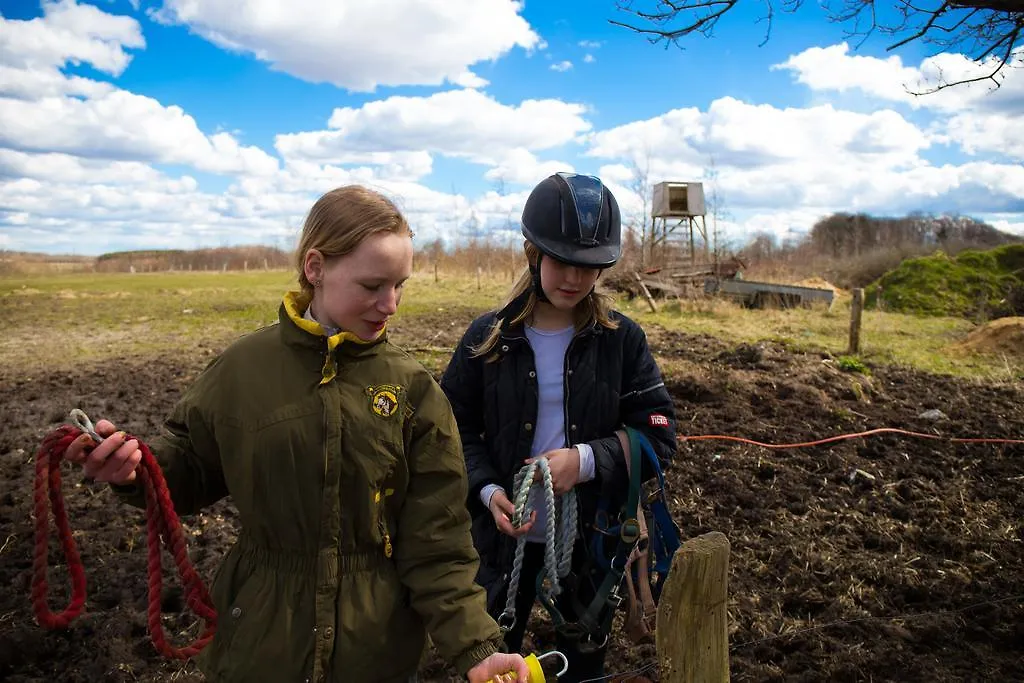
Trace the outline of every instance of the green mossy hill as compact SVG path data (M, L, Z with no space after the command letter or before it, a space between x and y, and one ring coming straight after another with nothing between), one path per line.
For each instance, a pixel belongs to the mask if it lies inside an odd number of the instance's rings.
M887 310L926 315L957 316L978 319L992 319L1007 316L1024 315L1024 244L1014 244L983 251L969 250L952 257L940 251L930 256L906 260L865 289L866 306L875 307L881 290L882 307Z

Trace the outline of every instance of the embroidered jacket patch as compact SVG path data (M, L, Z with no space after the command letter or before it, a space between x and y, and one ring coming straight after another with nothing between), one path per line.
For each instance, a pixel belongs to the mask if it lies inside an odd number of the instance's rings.
M390 384L382 384L384 385L372 386L367 387L366 392L370 399L370 409L377 415L384 418L390 417L397 412L399 405L399 401L402 391L402 387Z

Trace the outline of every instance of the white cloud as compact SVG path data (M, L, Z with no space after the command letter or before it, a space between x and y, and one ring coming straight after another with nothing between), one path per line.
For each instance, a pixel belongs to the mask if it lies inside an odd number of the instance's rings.
M541 43L518 15L519 4L489 0L472 5L507 8L505 25L492 27L506 42L478 36L473 8L464 27L449 15L463 5L387 1L368 9L337 3L320 15L293 3L285 15L232 13L227 2L176 0L165 3L161 16L187 22L193 30L312 81L319 68L330 79L370 84L411 78L458 84L458 88L382 98L335 108L321 130L281 132L272 150L244 144L234 121L208 131L183 108L117 87L115 78L131 66L132 51L146 47L137 21L71 2L47 4L43 17L27 22L0 20L0 244L5 248L87 252L122 249L260 243L290 248L311 202L328 188L350 183L367 185L394 197L412 221L418 245L440 237L452 242L472 220L515 239L519 211L534 183L556 171L598 172L615 191L628 221L642 202L631 190L637 168L647 168L649 180L702 180L712 159L720 173L715 183L722 197L721 230L738 238L757 229L792 236L837 209L894 214L917 209L989 216L995 226L1024 233L1024 167L1000 160L1024 155L1024 129L1014 123L1024 100L1014 100L1015 82L1002 94L981 99L960 95L961 109L919 105L911 118L899 79L926 67L905 67L897 60L854 59L837 47L795 55L782 65L818 94L816 106L784 107L726 97L604 130L594 130L585 104L549 98L506 101L482 90L490 84L471 70L516 46L537 50ZM433 177L444 156L479 165L471 186L486 181L494 189L464 193L448 188L454 179ZM429 15L452 45L424 52L430 38L404 39L409 21ZM883 104L857 113L828 102L828 94L842 90L868 93ZM971 163L936 164L923 157L941 144L976 156ZM400 8L404 13L387 42L369 32ZM103 81L64 73L73 64L88 64L112 78ZM216 192L199 180L203 171L222 174L230 185ZM328 45L326 33L344 23L347 39ZM355 61L341 59L375 38L374 48ZM539 77L548 72L543 61L533 63Z
M26 69L46 69L69 63L75 64L88 63L100 71L116 76L120 75L132 60L125 48L143 48L145 44L138 22L133 18L108 14L93 5L79 5L73 0L54 2L43 0L43 17L25 21L0 18L0 60L5 66Z
M467 70L466 70L454 77L449 79L452 84L465 88L485 88L490 82Z
M573 165L565 162L553 160L541 161L526 148L517 148L511 150L490 169L485 174L485 178L494 181L503 181L507 183L523 184L532 186L542 179L559 171L575 171Z
M150 170L148 174L158 176L143 183L123 184L119 182L82 184L55 178L43 182L28 178L0 183L0 201L14 216L13 226L6 226L17 239L20 249L34 249L55 252L97 253L102 251L146 247L214 246L226 234L238 241L276 243L275 233L281 233L282 225L276 221L238 220L216 210L220 197L198 191L194 183L166 177Z
M588 156L609 160L599 172L624 194L619 201L626 216L640 212L641 202L631 189L636 174L646 167L650 184L663 181L704 181L706 196L710 191L705 175L713 160L718 172L718 187L725 209L750 216L778 233L792 230L794 225L809 227L818 217L839 210L896 213L918 210L953 211L971 214L1000 211L1015 211L1024 208L1024 167L990 162L933 166L919 155L932 144L932 137L891 109L881 109L866 114L839 110L830 105L782 109L767 105L753 105L728 97L713 101L706 112L687 108L588 135ZM743 229L755 224L745 220L736 222Z
M875 98L907 104L915 108L926 108L949 112L985 108L998 109L1005 105L1018 108L1024 93L1024 74L1012 66L1003 70L1001 85L997 90L993 81L969 83L926 94L940 84L978 77L990 73L999 61L990 58L980 65L959 53L942 53L926 58L916 67L904 65L899 55L883 59L870 56L852 54L846 42L826 47L813 47L791 56L784 62L774 65L770 69L790 71L798 82L820 92L845 92L858 91ZM1017 52L1017 61L1024 59L1024 47Z
M112 86L85 78L64 76L60 70L64 65L88 63L98 71L117 76L127 68L132 58L125 48L145 48L145 43L139 24L133 18L107 14L92 5L78 5L72 0L59 2L42 2L43 16L29 20L10 20L0 16L0 95L28 99L47 96L70 95L90 97L104 94L112 90Z
M67 64L84 61L115 76L130 61L123 47L145 44L124 26L139 28L92 7L52 6L44 16L30 22L6 21L0 28L0 40L7 51L23 49L16 36L29 23L37 44L35 51L0 67L0 202L5 241L29 249L83 252L142 247L198 246L260 242L289 247L305 212L317 196L331 187L355 182L382 190L397 200L408 213L420 240L449 235L472 214L493 222L523 199L517 195L470 198L430 189L419 182L434 168L431 150L488 164L501 164L510 184L524 178L529 167L543 167L530 151L560 146L590 128L582 106L553 100L527 100L514 105L503 104L473 88L487 84L466 69L457 77L467 88L423 97L397 97L334 111L326 131L279 136L278 143L284 163L257 147L240 145L235 134L222 131L204 134L197 121L181 108L92 79L63 74ZM188 174L175 176L156 168L156 164L176 164L235 178L224 192L210 193ZM65 39L65 23L86 27L78 37Z
M277 135L275 146L285 159L304 159L336 163L354 152L373 151L407 151L422 150L471 159L483 163L496 163L511 150L519 148L533 151L549 149L565 144L592 127L584 117L585 106L553 99L525 100L515 106L503 104L478 90L446 90L426 97L395 96L370 102L358 108L335 108L328 122L329 130Z
M1024 237L1024 221L1020 220L1018 215L1007 218L1002 218L996 217L990 218L987 222L994 227L999 230Z
M596 59L592 54L588 53L583 58L584 63L589 63L587 64L593 63L597 60Z
M56 68L27 69L0 65L0 96L29 100L66 95L88 97L98 97L114 91L114 87L108 83L75 76L66 76Z
M230 133L203 134L194 119L177 106L166 107L154 99L119 89L110 84L79 77L66 77L59 69L69 63L87 63L95 68L116 75L126 67L130 58L122 48L145 46L135 19L110 15L95 7L67 2L44 4L44 16L26 21L0 19L0 52L11 61L0 69L0 147L32 152L54 152L90 158L188 164L200 170L221 173L273 173L279 162L256 147L242 146Z
M602 46L602 42L598 41L590 40L582 40L578 42L578 46L588 50L596 50Z
M8 149L0 149L0 177L19 178L27 178L44 182L58 181L66 183L87 185L96 184L144 184L159 181L162 177L160 173L147 164L131 161L112 161L104 159L87 159L59 153L32 154Z
M771 70L786 70L792 72L796 80L816 91L832 91L843 92L858 90L882 99L912 103L916 100L907 91L909 84L918 82L921 76L920 71L914 68L903 66L901 58L897 56L881 59L872 56L852 55L848 44L843 43L826 47L812 47L790 57L784 62L771 66Z
M741 246L757 233L765 233L775 236L778 240L799 239L819 220L830 214L832 210L794 208L790 209L783 208L778 210L759 212L744 212L744 217L731 220L719 220L719 228L723 239L730 241L737 247ZM707 220L709 230L712 230L712 217Z
M228 132L205 136L192 117L176 106L165 107L154 99L115 89L85 100L72 97L46 97L35 100L0 98L0 146L27 151L53 151L92 157L145 160L160 163L184 163L201 170L220 173L244 172L253 173L272 173L277 167L277 161L258 148L243 146Z
M642 165L650 155L656 163L663 159L671 159L675 165L705 166L712 157L729 166L749 167L807 158L827 159L834 164L841 160L854 157L889 166L915 162L918 152L930 144L927 136L894 111L882 110L867 114L838 110L829 105L806 108L777 108L771 105L751 105L729 96L713 101L706 113L693 108L673 110L652 119L637 121L590 135L590 155L604 158L623 157Z
M224 49L250 54L279 70L311 82L327 82L356 91L373 91L378 85L440 85L446 81L479 88L479 79L468 70L471 65L498 58L517 47L531 50L537 47L540 37L520 14L522 3L514 0L347 0L292 0L286 4L273 0L249 0L242 6L239 0L164 0L162 7L149 13L158 21L187 25L192 31Z
M605 158L622 158L635 160L639 163L656 151L658 156L674 158L688 157L698 159L700 155L692 143L705 136L703 116L698 108L673 109L662 115L649 119L637 121L594 133L589 136L589 155Z
M966 113L955 115L949 118L943 127L947 140L958 145L968 154L973 155L986 152L992 152L1005 155L1009 158L1024 162L1024 128L1020 115L998 114L981 114Z
M992 152L1019 160L1024 159L1024 128L1019 122L1021 109L1024 105L1024 77L1019 66L1024 65L1024 47L1016 52L1016 67L1012 64L1002 70L999 88L990 80L964 84L923 95L911 94L915 92L926 92L937 84L972 78L992 72L998 60L991 58L979 65L961 54L944 53L925 58L918 67L904 66L899 56L883 59L867 56L851 55L846 43L823 48L810 48L771 68L792 71L797 81L819 92L861 92L873 98L904 104L912 108L933 110L939 117L934 127L936 138L959 145L969 154Z
M557 62L550 65L550 69L559 72L565 72L573 68L572 62L567 60L562 60L564 61Z

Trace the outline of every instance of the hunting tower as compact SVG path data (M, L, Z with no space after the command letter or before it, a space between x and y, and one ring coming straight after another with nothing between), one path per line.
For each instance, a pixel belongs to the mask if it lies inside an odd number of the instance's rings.
M709 261L709 245L705 220L705 203L702 182L662 182L654 185L651 210L650 248L645 249L645 266L664 266L680 262L690 265ZM698 247L703 253L703 259L697 259ZM696 244L699 235L701 244Z

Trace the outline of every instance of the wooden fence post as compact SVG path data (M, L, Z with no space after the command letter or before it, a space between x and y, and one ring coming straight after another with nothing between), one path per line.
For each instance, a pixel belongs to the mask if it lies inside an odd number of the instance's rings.
M729 540L721 532L711 532L684 542L675 555L659 601L656 632L656 645L661 683L719 683L729 681L729 658L727 613Z
M859 353L861 323L864 295L864 290L861 288L854 288L851 304L851 317L849 333L849 343L848 354L852 355Z

